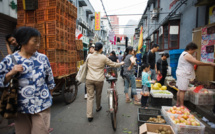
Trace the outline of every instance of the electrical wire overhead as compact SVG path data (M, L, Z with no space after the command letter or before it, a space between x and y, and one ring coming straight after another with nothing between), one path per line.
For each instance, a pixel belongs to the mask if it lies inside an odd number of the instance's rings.
M106 17L107 15L107 12L106 11L102 0L100 0L102 4L103 8L103 10L105 11ZM110 27L112 28L110 29L113 29L110 22L109 18L107 17Z

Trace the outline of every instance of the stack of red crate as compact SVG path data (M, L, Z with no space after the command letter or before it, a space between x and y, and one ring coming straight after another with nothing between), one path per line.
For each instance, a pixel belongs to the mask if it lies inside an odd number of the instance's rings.
M76 72L77 68L73 64L77 62L77 51L75 54L76 49L75 44L75 34L77 14L77 8L71 3L66 0L38 0L38 9L34 11L27 11L23 10L23 5L22 0L17 0L17 10L18 8L17 15L18 13L17 20L17 27L26 26L36 28L41 34L41 39L39 52L46 54L49 59L52 69L54 76L60 76Z

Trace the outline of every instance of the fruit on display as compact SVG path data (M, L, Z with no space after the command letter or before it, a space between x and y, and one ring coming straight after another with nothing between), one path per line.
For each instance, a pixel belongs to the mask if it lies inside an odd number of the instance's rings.
M165 127L160 126L159 128L154 131L155 133L164 134L172 134L171 130Z
M199 126L200 126L200 124L195 118L193 115L179 115L178 117L172 116L169 117L173 120L174 125L175 124L184 125Z
M167 90L167 86L163 86L162 85L161 90Z
M163 90L161 89L162 87L163 86L159 83L155 83L154 86L152 83L151 88L155 90ZM164 87L163 87L164 90L166 88Z
M206 89L203 89L198 92L208 94L210 92Z
M173 114L183 114L190 115L190 113L188 109L183 106L179 107L174 106L170 108L167 112Z
M148 122L161 123L166 123L166 122L159 114L156 119L156 117L151 117L146 121Z

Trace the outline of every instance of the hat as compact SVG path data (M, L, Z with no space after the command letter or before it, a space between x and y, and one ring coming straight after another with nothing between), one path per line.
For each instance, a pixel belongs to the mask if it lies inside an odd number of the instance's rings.
M95 45L93 44L88 48L94 47L95 49Z

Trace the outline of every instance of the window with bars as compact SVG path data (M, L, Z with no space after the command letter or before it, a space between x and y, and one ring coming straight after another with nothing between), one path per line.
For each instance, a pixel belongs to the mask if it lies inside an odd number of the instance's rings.
M179 37L180 21L178 20L172 20L167 23L169 24L164 25L163 28L163 34L158 37L158 43L160 47L160 50L178 49L179 47Z

